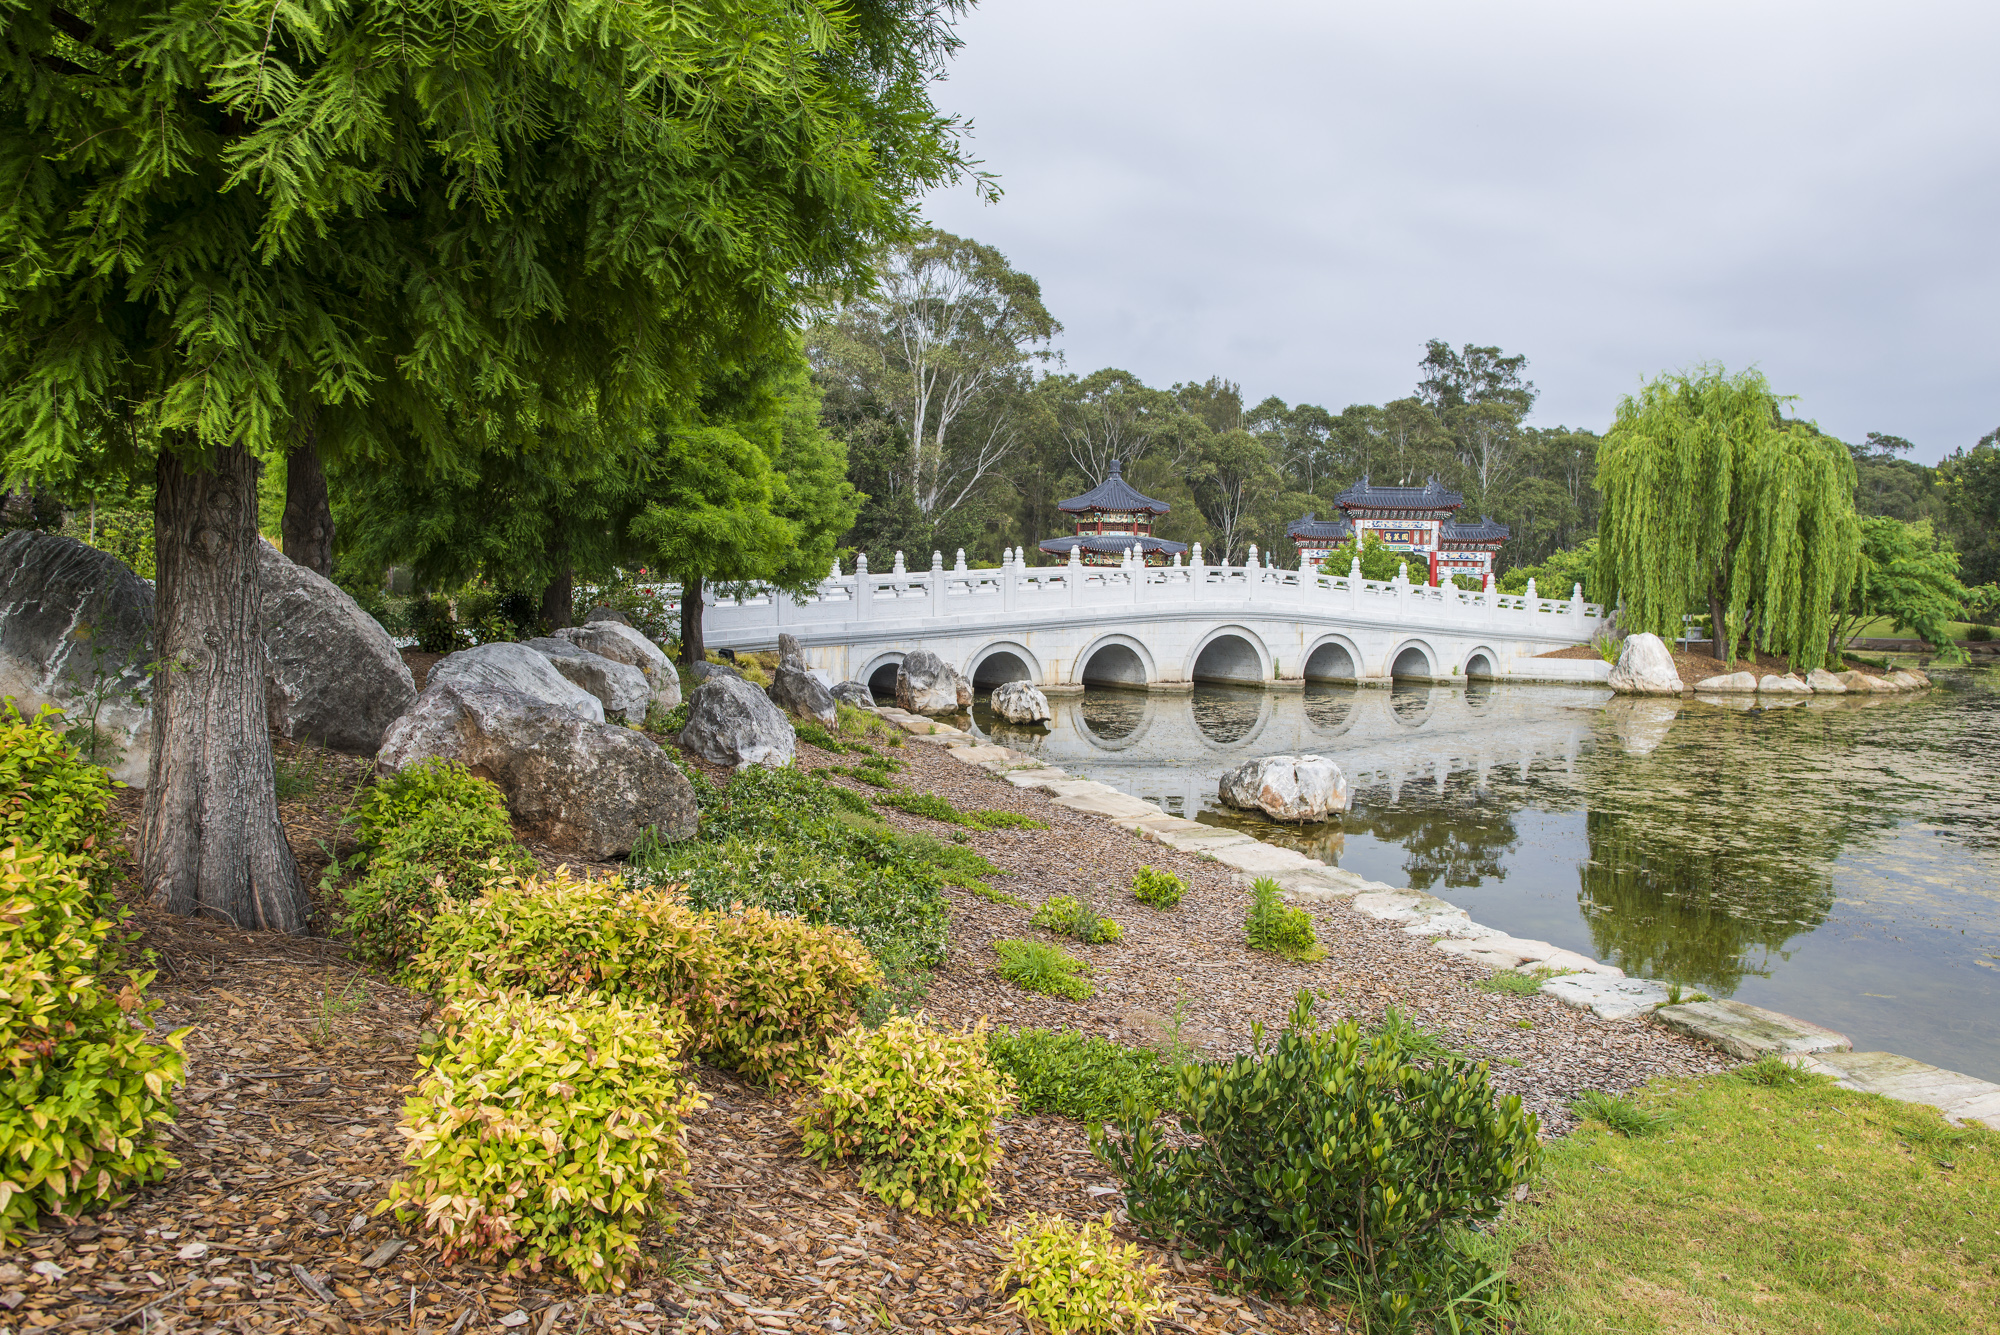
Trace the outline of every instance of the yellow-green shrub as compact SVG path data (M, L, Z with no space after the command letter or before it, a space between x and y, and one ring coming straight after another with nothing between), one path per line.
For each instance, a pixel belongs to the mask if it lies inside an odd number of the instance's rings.
M817 1100L797 1120L807 1156L827 1164L852 1157L860 1160L860 1185L895 1207L980 1221L993 1195L988 1173L999 1156L992 1123L1012 1103L1012 1082L987 1062L984 1024L973 1030L947 1030L908 1016L893 1018L875 1030L855 1028L835 1043L819 1074Z
M423 1060L426 1070L401 1116L409 1175L395 1183L380 1207L437 1239L446 1265L466 1256L488 1264L506 1259L508 1274L554 1264L591 1292L620 1288L647 1224L678 1217L663 1205L666 1191L684 1194L688 1165L682 1119L705 1102L677 1060L685 1032L661 1009L597 993L544 997L515 993L463 1000L447 1014L443 1047Z
M1093 908L1072 896L1058 895L1047 899L1030 918L1031 924L1073 936L1088 944L1112 943L1122 939L1123 929L1114 919L1096 914Z
M0 1244L14 1245L44 1209L69 1215L122 1201L132 1187L158 1178L177 1161L149 1142L152 1126L173 1120L169 1088L182 1080L181 1030L156 1043L138 1025L159 1006L143 997L153 973L122 968L128 938L113 919L102 917L85 875L86 858L11 839L0 850Z
M580 880L564 870L545 878L501 878L470 904L451 906L434 918L407 976L419 985L451 995L473 995L485 989L522 989L540 996L589 989L670 1008L682 1014L698 1049L717 1062L756 1079L784 1083L808 1076L831 1040L855 1024L867 992L881 977L872 958L851 932L751 908L723 914L691 910L667 887L626 889L618 879Z
M1137 1245L1117 1243L1110 1228L1112 1217L1076 1225L1061 1217L1030 1215L1012 1234L1009 1258L996 1284L996 1292L1014 1290L1006 1305L1032 1324L1057 1335L1106 1332L1141 1332L1151 1327L1159 1314L1172 1310L1173 1304L1158 1293L1159 1266L1142 1263Z
M1133 895L1140 903L1163 909L1172 909L1180 903L1187 888L1187 882L1170 872L1145 865L1135 874L1132 884Z
M85 854L92 867L104 866L113 835L108 813L112 783L105 771L82 757L55 728L61 715L50 705L33 720L23 720L8 701L0 704L0 841L12 838L43 845L63 854Z

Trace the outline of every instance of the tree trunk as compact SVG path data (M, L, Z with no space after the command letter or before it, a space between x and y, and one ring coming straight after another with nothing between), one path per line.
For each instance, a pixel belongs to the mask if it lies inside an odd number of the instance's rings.
M1711 632L1712 656L1722 664L1726 670L1731 660L1728 654L1727 634L1723 619L1723 604L1715 589L1711 588L1708 599L1711 616L1712 628Z
M151 902L174 913L215 916L243 928L303 932L310 906L278 815L266 710L257 559L257 461L241 446L214 451L213 472L195 472L169 449L159 456L155 513L156 607L152 739L139 864Z
M702 578L697 575L685 577L682 582L683 592L681 612L681 637L683 662L689 665L705 661L705 647L702 637Z
M569 564L558 567L558 574L548 582L542 593L539 617L545 633L571 625L573 620L574 570Z
M332 579L334 528L327 479L316 447L316 431L308 420L299 443L290 448L287 457L286 501L281 526L284 554L296 564Z

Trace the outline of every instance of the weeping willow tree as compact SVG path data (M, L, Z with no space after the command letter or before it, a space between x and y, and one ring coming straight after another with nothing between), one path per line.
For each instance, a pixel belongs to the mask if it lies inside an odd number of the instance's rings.
M1603 496L1599 538L1600 583L1608 598L1621 600L1627 627L1673 638L1684 615L1706 605L1715 628L1716 657L1730 663L1744 639L1808 672L1826 661L1836 604L1845 599L1855 571L1860 533L1852 502L1856 474L1844 444L1782 414L1784 402L1756 370L1730 376L1716 365L1661 377L1623 401L1600 453L1598 481Z

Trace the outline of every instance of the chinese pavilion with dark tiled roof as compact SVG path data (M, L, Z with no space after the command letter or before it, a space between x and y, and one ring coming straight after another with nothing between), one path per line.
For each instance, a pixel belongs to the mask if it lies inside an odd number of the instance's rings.
M1060 502L1057 509L1075 516L1076 534L1040 541L1040 551L1066 559L1075 548L1084 564L1119 566L1135 548L1148 565L1161 565L1187 550L1186 544L1152 537L1154 519L1169 512L1170 504L1144 496L1123 480L1120 461L1113 459L1106 481L1084 494Z
M1302 564L1318 564L1328 552L1360 534L1374 533L1387 548L1409 552L1433 582L1444 574L1470 574L1482 580L1491 573L1495 553L1510 534L1508 527L1484 518L1477 524L1460 524L1455 517L1463 502L1462 494L1446 489L1432 476L1423 487L1375 487L1366 475L1335 497L1343 518L1322 520L1311 514L1289 526L1288 533L1300 552Z

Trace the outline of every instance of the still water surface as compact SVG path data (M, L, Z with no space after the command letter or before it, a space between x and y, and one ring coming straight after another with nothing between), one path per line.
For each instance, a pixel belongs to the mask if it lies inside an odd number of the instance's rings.
M1848 1034L1858 1050L1885 1049L2000 1082L2000 673L1940 673L1940 688L1919 697L1824 698L1775 709L1612 697L1604 689L1527 686L1401 687L1393 691L1313 688L1303 694L1202 686L1191 697L1098 690L1051 700L1057 717L1046 729L1010 726L979 706L974 728L1058 765L1204 822L1230 825L1377 880L1426 890L1468 908L1475 922L1592 955L1636 975L1671 980L1827 1024ZM1217 778L1245 758L1310 751L1338 759L1357 789L1353 810L1326 826L1288 827L1218 808Z

